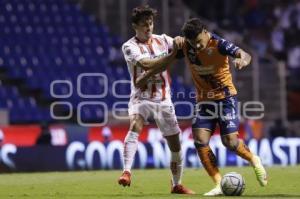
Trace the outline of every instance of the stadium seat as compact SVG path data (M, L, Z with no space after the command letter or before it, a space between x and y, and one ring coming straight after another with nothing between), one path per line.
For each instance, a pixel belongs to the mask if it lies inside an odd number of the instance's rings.
M75 111L78 105L81 101L90 100L79 97L77 90L77 80L79 75L83 73L105 74L108 78L108 95L103 98L97 100L107 103L110 109L115 101L120 100L113 96L112 87L115 80L129 80L130 78L120 50L122 43L121 38L117 35L112 35L109 31L108 27L97 22L95 17L82 12L79 5L63 0L40 1L28 0L26 2L14 0L3 2L3 6L0 7L0 24L2 28L0 44L0 68L7 72L4 74L10 79L16 79L22 82L22 89L26 88L33 91L40 91L42 97L48 100L57 100L50 94L50 84L55 80L71 80L73 87L72 96L64 100L71 103ZM48 109L36 103L34 96L28 98L19 92L20 87L11 88L5 85L1 85L0 92L0 99L4 100L0 103L0 107L6 107L10 112L10 118L12 122L35 122L39 120L52 121ZM81 90L83 94L94 95L101 94L104 90L104 83L95 77L86 77L82 79ZM85 107L82 111L82 118L88 121L93 121L103 118L103 110L97 108ZM54 92L58 95L62 95L69 92L67 85L63 84L55 85ZM116 89L118 94L125 95L130 93L130 86L121 84ZM175 79L174 90L186 92L181 79ZM118 62L110 63L118 59L122 59L122 65ZM128 102L128 99L120 99Z

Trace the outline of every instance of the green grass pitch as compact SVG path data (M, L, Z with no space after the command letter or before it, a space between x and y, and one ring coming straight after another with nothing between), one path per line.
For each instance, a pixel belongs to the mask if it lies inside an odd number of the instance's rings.
M183 179L183 184L194 190L197 194L193 196L179 195L170 194L170 171L167 169L133 170L133 174L131 187L122 187L117 184L117 180L122 171L94 171L72 172L56 172L32 173L0 174L0 198L35 198L39 199L54 198L98 198L96 199L105 198L121 198L119 199L128 198L165 198L203 198L202 194L212 188L213 184L203 169L185 169ZM300 166L295 167L275 167L267 168L269 175L269 182L268 186L263 188L258 185L251 167L247 167L239 168L235 167L223 168L221 170L224 175L226 172L235 171L240 173L244 176L246 183L246 188L242 198L300 198ZM223 197L213 197L216 198L225 198Z

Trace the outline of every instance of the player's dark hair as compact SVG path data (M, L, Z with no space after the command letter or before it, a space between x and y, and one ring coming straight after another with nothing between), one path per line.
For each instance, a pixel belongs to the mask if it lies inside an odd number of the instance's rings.
M183 36L187 38L192 40L196 38L198 34L202 32L205 29L207 29L205 25L203 24L199 18L191 18L184 24L182 28L182 32Z
M131 18L131 22L137 24L138 24L138 22L144 19L150 18L151 17L155 17L157 14L157 10L156 10L152 8L148 5L145 5L137 7L132 10Z

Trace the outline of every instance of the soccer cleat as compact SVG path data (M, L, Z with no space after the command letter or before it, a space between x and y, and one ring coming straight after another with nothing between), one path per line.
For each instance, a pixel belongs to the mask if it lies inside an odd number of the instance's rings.
M171 190L171 193L174 194L195 194L195 192L190 189L187 188L180 184L173 186Z
M125 186L123 187L130 186L131 182L131 173L128 171L124 171L118 181L119 184Z
M253 156L255 164L252 165L256 175L257 179L261 186L266 186L267 184L267 175L266 171L263 166L259 157L257 156Z
M205 196L218 196L223 195L223 192L222 192L220 184L217 184L219 185L215 185L217 186L208 192L203 195Z

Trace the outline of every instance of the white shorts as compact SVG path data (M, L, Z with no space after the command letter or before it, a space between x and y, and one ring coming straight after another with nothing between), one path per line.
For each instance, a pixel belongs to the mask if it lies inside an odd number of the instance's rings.
M145 122L147 125L149 120L154 119L158 127L164 136L169 136L177 134L181 132L180 128L179 128L173 104L170 100L166 100L162 102L154 102L146 100L139 100L141 101L133 102L129 101L129 107L128 111L129 115L138 114L142 116Z

